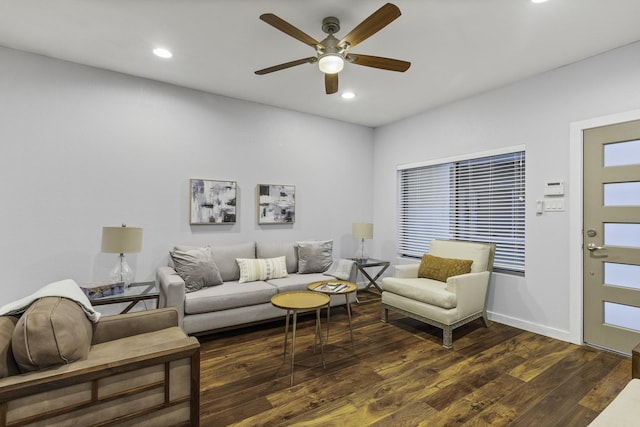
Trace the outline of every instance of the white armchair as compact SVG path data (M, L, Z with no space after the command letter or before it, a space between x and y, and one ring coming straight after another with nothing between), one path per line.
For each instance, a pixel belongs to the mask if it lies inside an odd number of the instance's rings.
M432 240L430 244L430 255L442 258L473 261L469 273L448 277L445 282L428 278L418 278L419 264L397 265L393 276L382 279L382 307L381 318L383 322L388 322L388 311L393 310L420 321L443 329L443 347L452 348L452 330L476 319L482 318L486 327L490 324L486 314L486 298L495 251L495 245L491 244L457 241Z

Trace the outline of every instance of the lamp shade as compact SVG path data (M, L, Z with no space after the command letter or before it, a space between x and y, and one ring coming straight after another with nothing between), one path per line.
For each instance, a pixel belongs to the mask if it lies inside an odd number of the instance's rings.
M103 227L101 251L107 253L135 253L141 251L143 228L120 226L122 227Z
M352 236L355 238L365 239L369 239L373 238L373 223L353 223L352 228Z

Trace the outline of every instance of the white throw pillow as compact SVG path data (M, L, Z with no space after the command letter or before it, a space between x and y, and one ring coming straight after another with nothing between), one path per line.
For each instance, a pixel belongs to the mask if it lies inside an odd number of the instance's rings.
M240 271L240 276L239 283L288 277L285 255L280 257L264 259L248 259L236 258Z

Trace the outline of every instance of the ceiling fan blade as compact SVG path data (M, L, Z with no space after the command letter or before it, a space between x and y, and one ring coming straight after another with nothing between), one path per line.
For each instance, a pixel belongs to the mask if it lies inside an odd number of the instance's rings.
M338 46L342 46L346 43L352 48L358 44L371 36L389 24L401 15L400 9L395 5L391 3L387 3L363 21L357 26L338 43Z
M256 71L255 70L255 74L262 75L281 70L300 65L307 63L312 63L317 61L317 57L309 57L277 65Z
M338 91L338 73L331 74L325 73L325 90L327 95L335 93Z
M259 18L263 21L288 35L314 48L314 50L317 46L324 47L321 43L317 41L313 38L286 21L271 13L265 13L267 14L262 14Z
M392 71L403 72L407 70L411 65L411 63L406 61L388 58L353 53L346 56L347 61L349 61L355 64L365 66Z

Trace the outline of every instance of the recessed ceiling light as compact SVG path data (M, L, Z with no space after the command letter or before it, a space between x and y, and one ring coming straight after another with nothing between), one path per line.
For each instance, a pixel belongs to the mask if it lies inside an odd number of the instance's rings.
M164 48L155 48L154 50L153 48L153 53L157 56L163 58L170 58L172 57L172 53L168 50Z
M351 92L345 92L340 96L344 99L353 99L355 97L355 93Z
M548 0L531 0L532 3L543 3L547 1Z

